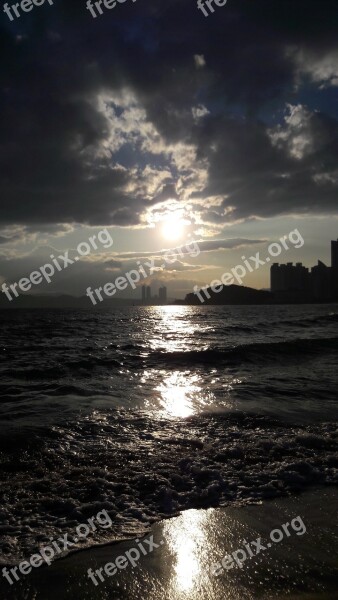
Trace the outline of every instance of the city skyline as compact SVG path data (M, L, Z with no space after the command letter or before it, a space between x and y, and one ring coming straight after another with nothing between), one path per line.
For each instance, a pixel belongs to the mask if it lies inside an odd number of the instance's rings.
M329 266L319 259L315 265L310 268L305 267L300 261L293 265L292 261L285 264L273 263L270 269L270 290L275 294L275 298L282 300L301 300L303 297L305 301L312 299L315 301L329 301L338 300L338 237L337 240L331 240L331 265Z
M284 263L275 262L270 265L270 287L256 288L249 285L246 280L242 283L233 281L223 285L224 289L229 285L241 286L255 290L270 290L274 295L274 301L281 302L298 302L303 301L307 303L311 300L315 302L330 302L338 299L338 237L337 240L331 240L331 266L326 265L322 260L317 259L317 264L306 268L301 261L297 260L295 264L291 261ZM172 294L170 290L168 296L168 287L155 277L148 277L149 283L135 286L123 293L117 292L115 301L128 301L137 305L162 305L175 301L181 301L197 293L198 286L195 286L195 291L190 291L186 294L179 296ZM40 299L44 305L49 295L32 294L36 299ZM201 292L211 287L210 283L199 288ZM50 294L51 300L61 297L57 294ZM30 294L21 294L21 299L28 298ZM152 295L152 289L157 290L158 294ZM69 298L76 300L76 296L69 295ZM205 298L200 295L198 297L204 302ZM85 301L85 295L78 298ZM8 307L6 303L2 302L3 307ZM250 272L246 272L245 279Z
M141 290L141 297L142 305L152 304L155 303L162 304L166 304L167 300L167 287L160 285L158 289L158 295L152 296L152 289L151 285L142 285Z

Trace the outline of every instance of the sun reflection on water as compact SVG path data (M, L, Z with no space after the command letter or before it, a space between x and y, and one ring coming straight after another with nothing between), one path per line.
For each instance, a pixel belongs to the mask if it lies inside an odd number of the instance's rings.
M201 377L196 374L191 374L188 372L174 371L164 377L162 382L154 389L160 393L160 404L166 414L176 417L187 417L196 413L196 405L198 404L201 410L207 406L208 402L204 400L202 392Z
M202 331L207 332L211 327L192 322L191 316L193 312L193 307L183 306L177 306L169 306L151 307L151 316L153 320L153 326L149 342L152 349L167 352L190 351L193 345L201 350L200 339L200 335ZM198 342L196 336L197 331L199 334Z
M196 320L195 307L178 306L166 306L148 307L149 316L148 343L153 353L146 353L151 363L143 372L139 382L143 391L148 390L146 408L152 410L155 400L157 416L177 418L184 418L206 412L231 409L233 405L232 395L234 384L237 383L232 374L220 370L217 364L208 363L204 366L202 358L205 350L210 350L211 340L215 328L204 320ZM196 357L201 359L196 362Z
M189 510L181 515L175 522L175 528L172 522L165 524L164 532L169 548L174 560L173 574L170 583L170 587L173 592L171 597L180 598L188 597L191 598L198 598L198 593L201 589L210 586L208 571L205 564L208 563L208 554L209 546L211 541L208 537L207 533L208 529L207 527L210 511Z

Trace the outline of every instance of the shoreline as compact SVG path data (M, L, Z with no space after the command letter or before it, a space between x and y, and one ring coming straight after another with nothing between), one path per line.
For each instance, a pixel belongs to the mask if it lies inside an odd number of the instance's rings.
M109 578L103 569L104 581L96 586L88 576L88 569L98 570L136 546L135 538L81 549L55 561L50 567L39 568L12 586L1 577L0 591L6 600L39 600L63 598L119 599L126 598L133 600L140 597L155 600L159 597L171 600L193 600L198 596L200 600L215 600L220 597L231 600L252 600L257 598L267 600L333 600L338 583L338 568L334 555L338 540L338 520L336 508L338 500L338 489L333 487L324 488L304 492L300 495L266 501L261 504L238 507L231 506L205 509L188 509L179 516L159 521L151 527L151 532L143 540L152 535L158 547L140 558L134 568L129 564ZM246 561L241 568L235 567L216 577L210 575L210 566L225 555L243 547L243 540L267 539L269 532L299 515L307 528L302 537L295 532L258 556Z

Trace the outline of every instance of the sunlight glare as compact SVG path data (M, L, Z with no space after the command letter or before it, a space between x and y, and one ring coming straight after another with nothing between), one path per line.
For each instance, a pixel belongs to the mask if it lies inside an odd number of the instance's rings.
M173 577L171 583L172 588L177 598L185 597L188 592L190 598L197 597L196 591L206 582L208 575L202 567L205 559L205 553L208 546L204 527L208 520L209 516L207 512L195 510L188 510L175 524L176 526L167 527L166 536L170 548L175 558L175 564Z
M176 213L168 215L163 221L162 224L162 234L164 238L171 241L175 241L183 237L185 229L185 223L183 219Z

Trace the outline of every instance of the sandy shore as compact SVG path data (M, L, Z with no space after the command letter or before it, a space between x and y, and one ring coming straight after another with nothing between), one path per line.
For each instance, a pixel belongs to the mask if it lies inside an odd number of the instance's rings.
M133 540L80 552L55 562L51 567L38 568L11 587L3 577L0 583L0 596L6 600L76 600L80 599L107 600L165 599L170 600L253 600L295 600L335 600L338 596L338 489L326 488L295 497L270 501L260 505L237 508L232 507L203 510L187 510L181 516L153 525L151 533L158 548L144 556L139 546L141 557L134 568L126 560L121 562L125 567L109 577L104 570L106 563L113 562L139 543ZM217 576L211 575L210 568L227 554L244 547L243 540L250 543L260 537L265 549L244 562L241 568L237 564ZM306 532L301 535L289 527L290 534L277 543L270 543L270 532L299 516L306 527ZM88 569L100 570L104 583L96 574L97 587L88 576ZM145 541L142 548L149 548Z

